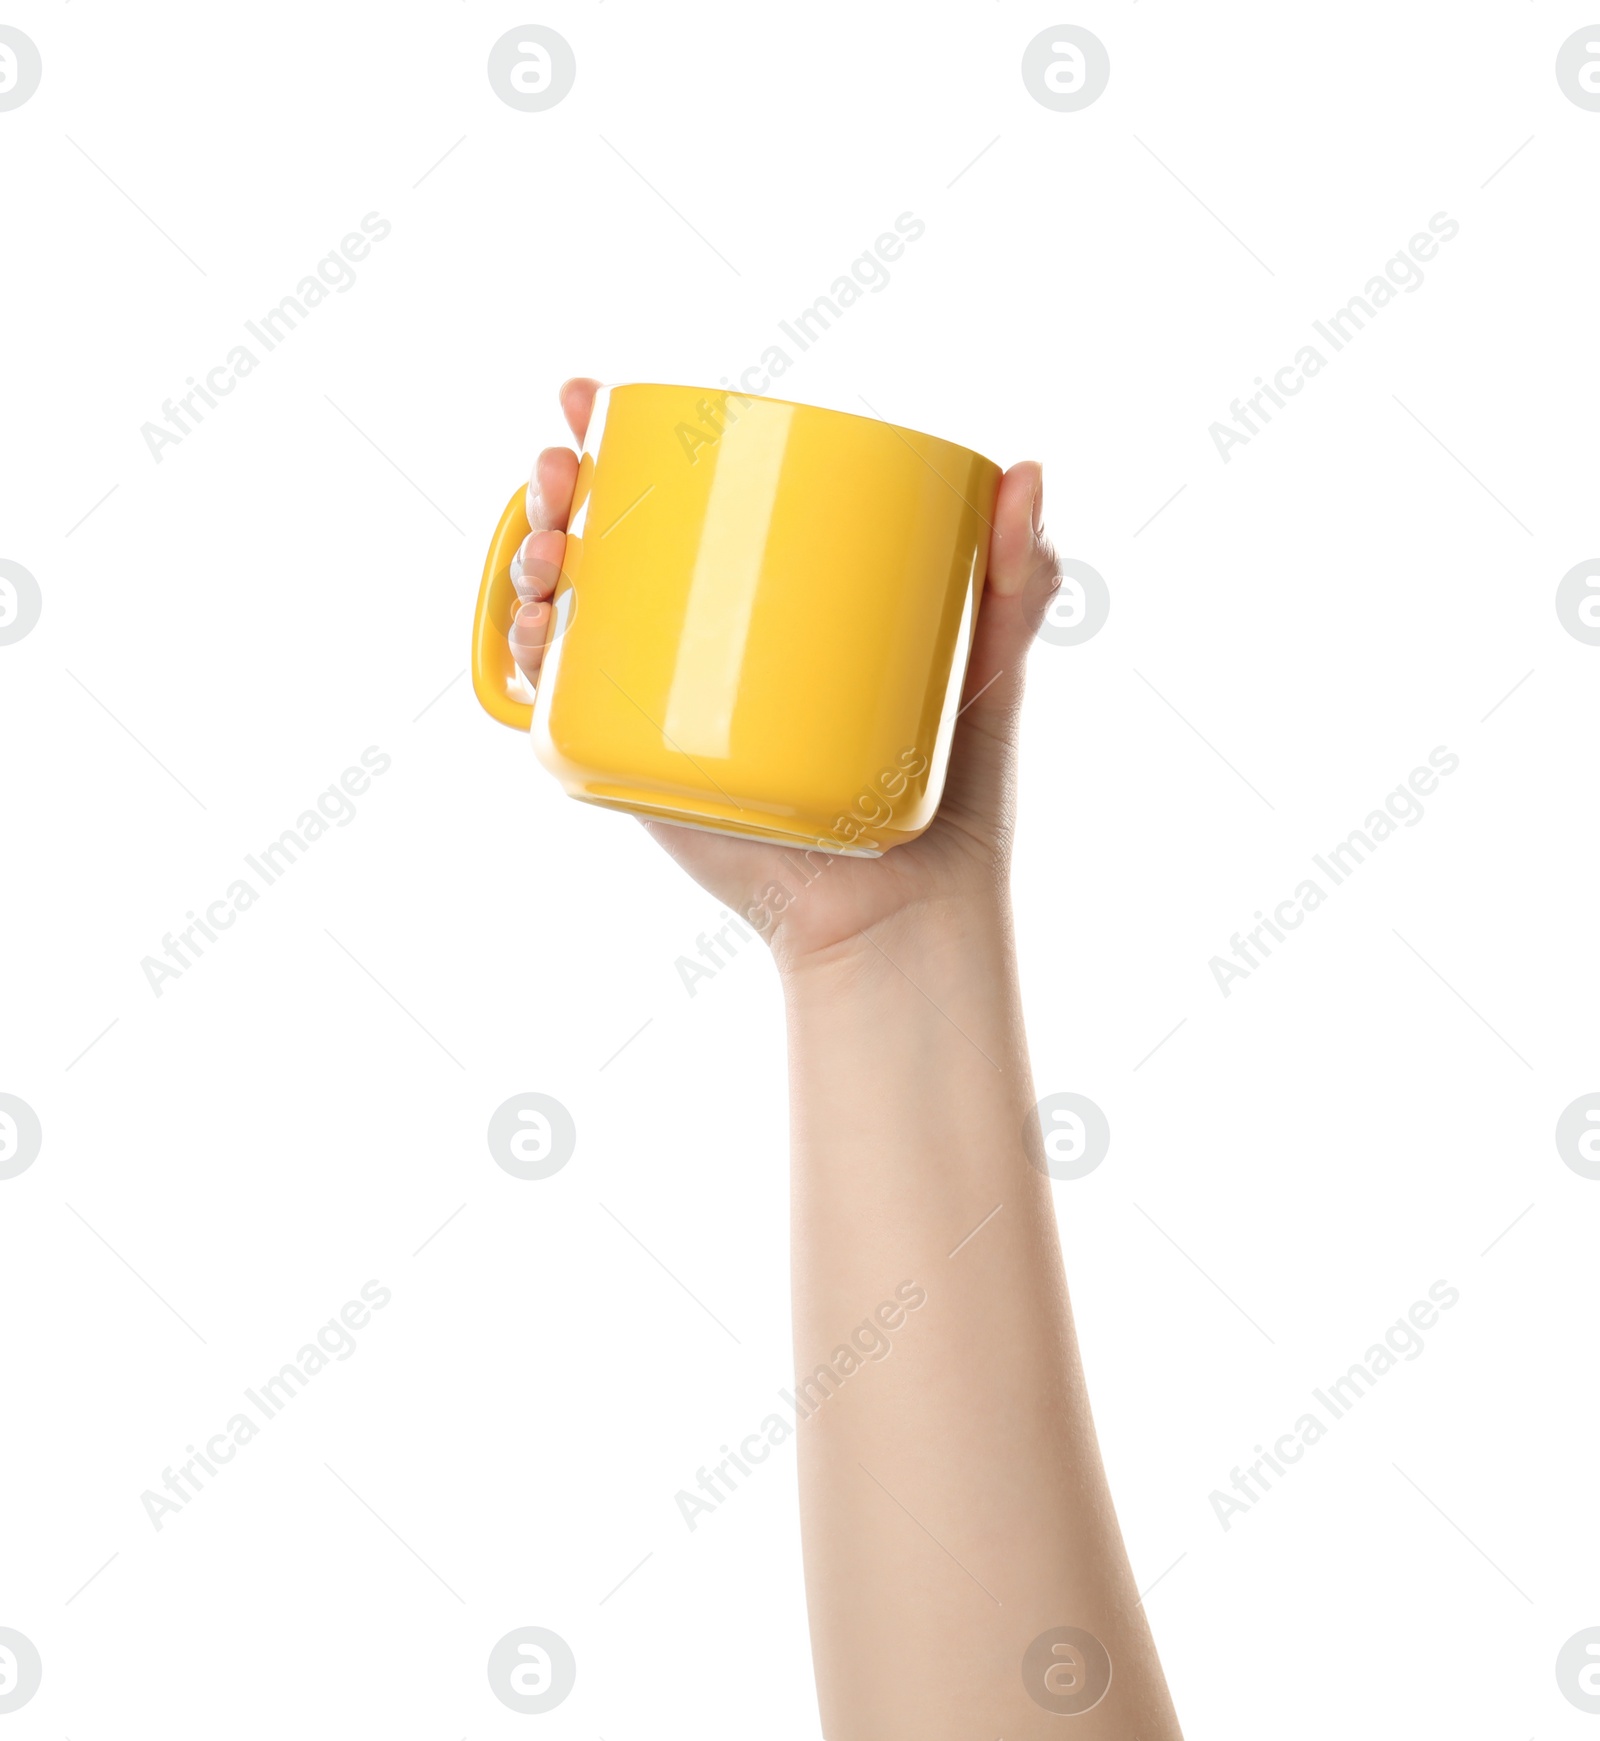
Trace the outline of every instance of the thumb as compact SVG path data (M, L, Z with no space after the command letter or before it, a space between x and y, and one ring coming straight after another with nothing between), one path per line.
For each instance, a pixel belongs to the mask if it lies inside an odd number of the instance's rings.
M1043 531L1043 477L1040 463L1023 460L1003 475L996 501L985 590L980 606L963 698L963 712L996 733L1020 705L1025 657L1061 578L1056 555Z

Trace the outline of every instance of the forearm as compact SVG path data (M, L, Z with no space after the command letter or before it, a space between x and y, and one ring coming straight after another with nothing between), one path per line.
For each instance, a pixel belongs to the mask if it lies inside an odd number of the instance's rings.
M956 915L923 913L879 926L871 937L786 974L793 1134L793 1262L797 1383L828 1367L801 1396L800 1473L806 1572L824 1730L830 1741L1057 1734L1060 1720L1026 1694L1023 1655L1040 1633L1078 1626L1103 1642L1113 1664L1112 1692L1073 1727L1078 1736L1170 1741L1178 1735L1106 1490L1073 1334L1047 1176L1030 1159L1024 1131L1034 1103L1007 915L998 905Z

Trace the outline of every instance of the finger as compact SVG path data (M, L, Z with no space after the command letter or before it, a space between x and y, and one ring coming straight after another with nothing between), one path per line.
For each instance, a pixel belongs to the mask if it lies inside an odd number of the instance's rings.
M530 533L518 548L510 563L510 577L520 600L525 603L550 598L559 579L566 543L565 533L550 531L536 531Z
M982 839L1003 843L1009 834L1015 794L1015 755L1028 650L1059 580L1058 562L1043 532L1042 469L1036 462L1021 462L1003 475L995 506L985 590L980 605L944 797L944 811Z
M1036 461L1023 461L1012 467L1003 477L997 499L988 572L988 590L1001 597L1028 596L1042 607L1056 586L1054 554L1043 534L1043 467Z
M551 607L547 602L537 601L522 605L510 629L509 644L516 666L530 682L536 682L544 654L546 637L551 617Z
M578 456L568 448L547 448L538 456L526 493L526 512L530 527L535 531L546 530L564 531L571 505L579 465Z
M575 438L582 444L585 438L595 399L602 383L592 378L576 377L564 383L558 393L563 412Z
M974 715L994 717L1014 709L1020 696L1023 662L1048 604L1060 582L1058 562L1043 529L1043 467L1027 460L1012 467L1002 479L996 502L985 593L981 604L965 688L963 713L970 707Z

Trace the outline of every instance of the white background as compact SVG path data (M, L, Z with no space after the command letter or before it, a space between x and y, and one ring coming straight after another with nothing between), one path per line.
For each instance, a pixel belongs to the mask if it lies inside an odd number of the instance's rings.
M1056 1197L1099 1428L1137 1575L1189 1737L1449 1734L1463 1741L1595 1734L1555 1685L1557 1649L1600 1618L1594 1488L1597 1185L1561 1164L1555 1118L1599 1082L1594 889L1600 654L1561 628L1555 583L1596 549L1596 115L1566 100L1552 70L1585 5L1188 9L1168 2L766 8L580 3L153 8L18 0L3 15L40 45L44 83L0 124L5 339L1 553L38 577L42 621L0 657L5 896L0 1083L41 1117L41 1158L0 1188L0 1620L38 1645L45 1682L9 1737L275 1735L816 1736L789 1449L690 1534L672 1498L789 1384L785 1098L779 991L754 949L688 998L673 964L719 914L628 819L569 803L461 677L482 549L506 495L561 429L553 393L567 374L716 383L748 365L905 210L927 233L775 387L1046 464L1046 518L1060 548L1107 577L1111 620L1088 644L1035 650L1014 884L1038 1091L1088 1094L1112 1122L1108 1160ZM139 1500L373 1277L394 1296L337 1362L159 1534ZM1222 997L1207 964L1442 744L1461 767L1261 970ZM1222 463L1206 430L1443 210L1461 233L1260 436ZM1461 1301L1257 1508L1222 1530L1208 1500L1442 1277ZM373 210L394 232L191 436L153 462L139 431ZM393 763L337 827L157 999L139 966L373 744ZM514 1716L488 1690L489 1647L527 1623L558 1630L578 1655L576 1692L544 1718ZM577 1119L578 1153L554 1179L519 1183L489 1158L488 1115L520 1090L554 1094ZM489 89L490 44L534 18L573 44L578 83L556 109L520 114ZM1066 18L1107 44L1110 89L1073 115L1035 103L1018 72L1029 39Z

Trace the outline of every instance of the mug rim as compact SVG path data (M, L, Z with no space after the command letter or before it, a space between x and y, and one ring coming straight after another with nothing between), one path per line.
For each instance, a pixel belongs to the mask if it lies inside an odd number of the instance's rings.
M1005 468L977 449L910 426L896 424L887 419L767 394L748 393L736 388L712 388L685 383L650 380L628 380L611 383L601 383L598 392L608 394L628 388L655 388L708 395L717 394L737 396L748 400L784 406L867 423L949 448L993 466L997 474L1004 477Z

